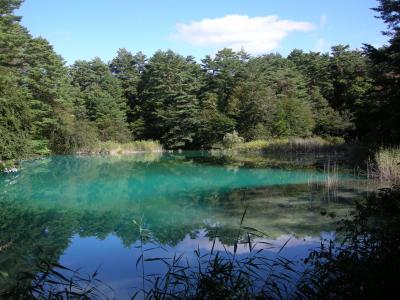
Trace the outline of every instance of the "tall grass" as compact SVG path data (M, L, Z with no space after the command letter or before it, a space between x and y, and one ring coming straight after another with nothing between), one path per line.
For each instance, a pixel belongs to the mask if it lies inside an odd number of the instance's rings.
M32 270L22 272L13 285L7 290L0 290L0 299L109 299L108 294L114 294L113 289L97 278L100 270L97 270L91 274L84 276L80 274L79 270L73 270L57 263L52 263L45 260L41 260L36 262ZM7 274L3 272L3 280L9 280ZM0 271L0 280L2 274Z
M217 238L223 234L216 230L212 240L211 252L201 252L199 247L195 250L196 262L191 266L184 255L175 255L171 257L151 257L152 246L145 249L143 245L154 242L150 231L144 228L143 218L136 224L140 234L140 256L136 264L136 268L141 264L143 281L131 299L304 299L391 299L398 291L400 284L400 259L398 252L400 245L400 188L384 189L367 197L366 201L359 202L351 218L342 219L338 224L341 243L336 240L321 240L320 248L314 248L304 262L305 270L296 270L296 262L283 258L281 252L288 245L289 239L276 251L275 257L267 258L262 251L271 249L272 245L264 241L261 248L257 246L257 237L265 237L266 234L245 225L246 208L238 225L233 253L229 251L217 250ZM38 272L24 272L14 288L8 291L0 291L0 298L9 299L106 299L113 290L96 278L98 274L97 269L93 274L83 277L76 271L57 264L42 262ZM145 274L146 263L158 262L166 266L167 270L162 274ZM249 252L244 259L237 252L239 244L246 244Z
M321 242L321 247L312 251L305 263L311 267L308 274L304 274L302 282L297 285L295 299L391 299L397 293L400 285L400 259L399 255L400 241L400 187L394 187L390 189L383 189L375 193L370 194L365 200L357 203L356 209L352 214L352 218L341 220L338 225L338 231L342 237L342 243Z
M374 157L375 165L372 170L374 175L381 181L387 181L395 183L400 183L400 147L396 147L392 148L382 148L376 153Z
M277 252L275 259L269 259L261 254L263 249L256 250L254 237L263 234L243 224L244 214L240 223L238 238L235 243L233 254L214 251L215 239L210 253L200 254L200 249L196 250L197 264L196 268L191 268L185 261L183 256L176 256L169 262L162 258L158 259L168 265L168 271L164 276L154 275L148 278L153 287L145 293L145 299L371 299L390 298L399 291L400 260L398 255L400 230L399 222L400 204L400 188L380 190L368 196L366 200L357 204L356 210L352 214L352 218L346 218L339 221L337 230L341 241L327 239L321 240L320 248L315 248L304 261L306 269L302 271L295 270L294 262L281 257L280 252L286 247L288 240ZM249 257L242 259L235 256L238 243L248 243Z
M279 140L270 144L265 150L267 152L290 153L296 153L300 154L309 153L331 153L339 151L343 151L345 149L345 145L344 141L339 139L333 140L324 139L320 137L313 137L311 138L292 138L285 140Z
M138 288L133 298L154 299L278 299L288 298L289 292L282 287L289 286L294 274L298 277L299 273L295 269L295 262L282 257L281 253L288 243L289 239L276 251L275 258L269 258L263 253L276 247L267 242L258 241L257 238L267 237L264 233L245 225L244 221L247 210L246 208L238 225L232 253L223 245L224 250L217 250L219 241L223 233L219 233L217 227L210 237L212 242L211 251L202 252L199 247L195 251L195 263L189 263L186 256L182 254L171 257L145 257L145 252L156 248L144 249L139 245L141 253L136 265L141 264L143 280L142 288ZM167 268L166 272L162 274L153 274L145 275L144 270L146 263L157 262L164 264ZM242 245L248 248L248 255L244 257L238 254L238 248ZM143 239L147 240L148 236L146 232L141 230L144 235ZM150 285L145 288L145 282ZM143 244L141 236L141 245ZM141 225L137 226L142 229Z
M269 141L265 140L257 140L253 141L240 143L233 145L232 149L239 152L262 152L267 148L270 143Z
M111 141L104 142L100 142L88 149L83 149L78 153L99 154L109 154L113 155L122 154L127 154L147 152L162 152L163 150L162 146L158 141L148 140L140 140L138 141L134 141L126 143L119 143Z
M329 189L336 188L339 182L338 169L337 165L335 163L331 164L329 161L328 163L324 168L324 170L326 174L326 178L324 182L325 187L326 187Z
M337 164L334 162L327 161L324 165L323 173L324 172L323 180L315 180L312 176L309 180L309 184L310 186L323 189L323 198L329 202L332 198L332 200L338 200L338 195L339 185L341 181L339 177L339 172Z
M307 153L330 152L341 151L345 149L346 147L344 140L339 138L334 138L326 139L319 137L311 137L309 138L283 138L267 140L259 140L235 143L225 150L232 150L236 152L282 153Z
M328 190L337 189L340 182L339 177L339 172L337 164L334 161L332 164L329 160L325 165L324 163L323 174L324 172L323 180L317 180L316 182L312 176L309 180L309 185L313 185L319 187L323 187L327 189Z

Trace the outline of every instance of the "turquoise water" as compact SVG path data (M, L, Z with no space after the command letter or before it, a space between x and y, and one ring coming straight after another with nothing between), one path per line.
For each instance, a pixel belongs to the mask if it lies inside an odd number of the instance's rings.
M118 298L128 297L132 287L140 284L140 272L135 265L139 253L137 248L140 237L138 223L151 233L151 242L163 246L167 254L184 253L191 259L197 246L209 252L215 232L219 232L217 247L231 249L234 243L241 218L247 206L245 224L264 232L265 239L279 247L290 238L286 251L287 256L293 258L305 257L310 248L318 244L321 237L334 235L335 216L339 217L347 213L359 191L348 183L352 176L342 173L338 173L338 181L345 185L336 189L334 195L323 186L327 176L326 172L308 169L252 168L225 159L222 163L207 153L193 152L178 154L141 154L126 156L57 156L35 161L24 162L20 173L9 175L0 175L0 271L7 273L8 278L0 287L5 286L21 272L31 268L36 259L54 260L72 268L80 268L84 272L91 272L101 266L100 279L115 288ZM145 272L153 272L161 269L161 265L151 264ZM243 245L238 251L245 256L247 250Z

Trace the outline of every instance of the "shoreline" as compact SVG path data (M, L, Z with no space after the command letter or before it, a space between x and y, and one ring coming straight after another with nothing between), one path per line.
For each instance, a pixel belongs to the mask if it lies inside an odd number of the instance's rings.
M141 154L150 153L161 153L170 152L170 150L126 150L114 149L116 150L102 151L78 151L70 155L110 155L114 156L119 155Z

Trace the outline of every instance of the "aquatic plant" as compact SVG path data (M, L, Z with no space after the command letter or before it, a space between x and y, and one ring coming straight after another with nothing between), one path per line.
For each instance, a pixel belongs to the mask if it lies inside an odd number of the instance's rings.
M73 270L57 263L52 263L46 260L40 260L34 264L34 270L23 272L10 289L4 290L0 290L0 298L3 299L108 299L108 295L113 293L113 289L97 278L99 270L95 270L93 273L83 277L78 270ZM7 279L7 273L0 272L0 278Z
M140 264L142 269L143 282L132 298L157 299L344 299L387 298L395 293L400 285L400 260L398 253L400 242L400 186L392 189L384 189L370 195L366 200L359 202L351 218L342 219L338 224L338 240L322 240L319 248L315 249L304 261L306 268L303 272L295 268L296 262L284 258L281 254L289 240L280 247L273 258L266 257L263 252L274 247L270 244L258 241L256 237L264 237L266 234L246 225L245 219L247 208L234 232L236 236L233 242L233 252L226 250L218 250L217 242L224 234L217 226L211 236L212 246L211 251L201 252L199 246L195 252L196 261L191 265L183 254L177 254L172 257L152 257L151 252L154 247L148 248L142 246L150 241L157 247L150 231L146 229L143 219L133 223L138 227L141 240L139 247L142 255L138 259L136 267ZM71 298L76 299L108 299L104 291L109 288L97 278L99 271L85 277L78 272L57 264L40 262L40 267L34 272L24 272L13 289L0 292L0 298L58 299ZM160 262L166 266L166 271L161 274L145 274L145 266L153 262ZM240 245L246 245L249 254L243 258L239 256L237 250ZM110 287L108 293L113 294Z
M257 241L257 238L267 236L263 232L245 225L244 220L247 211L246 207L236 231L236 236L233 242L233 254L224 247L224 251L217 250L216 244L221 237L217 227L212 236L212 246L209 252L202 253L199 247L195 251L196 262L191 265L184 254L175 254L172 258L160 257L144 258L144 249L137 263L141 262L143 270L146 264L155 261L164 263L168 270L163 274L157 274L143 275L143 286L134 294L134 298L141 296L145 299L253 299L257 296L261 299L282 299L289 295L290 280L299 275L294 267L295 263L281 256L282 251L290 240L289 238L276 252L275 258L268 258L263 252L276 247L267 242ZM240 244L248 247L248 255L242 259L238 256L237 251ZM144 230L144 239L149 236ZM144 282L151 285L146 289Z
M337 189L338 186L340 182L339 177L339 169L336 163L337 162L332 162L328 160L328 162L324 164L323 170L324 174L324 179L321 181L310 181L313 185L320 186L321 186L329 190L336 189Z
M397 293L400 282L400 259L398 252L400 245L400 187L396 186L391 189L383 189L370 195L365 202L359 202L352 218L341 220L338 229L343 238L340 244L329 241L321 242L320 248L313 251L305 262L310 267L296 288L295 298L306 299L381 299L390 298Z

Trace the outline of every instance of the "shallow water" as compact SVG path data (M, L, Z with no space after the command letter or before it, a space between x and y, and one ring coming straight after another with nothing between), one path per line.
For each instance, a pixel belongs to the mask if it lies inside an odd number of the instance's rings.
M144 249L159 245L163 247L148 252L148 257L172 257L174 253L185 253L189 261L194 261L194 250L210 251L214 239L217 235L216 250L233 252L233 246L237 237L243 212L247 209L243 224L263 232L265 236L254 241L264 241L274 245L265 252L273 256L277 249L289 240L281 254L290 259L300 259L306 257L310 249L319 245L321 238L334 238L334 221L347 214L352 207L355 198L362 196L363 190L355 176L347 173L337 173L339 183L334 190L324 187L327 175L325 171L311 169L251 168L225 158L224 163L207 153L195 152L184 152L180 154L138 154L126 156L56 156L35 161L25 161L19 174L0 175L0 271L8 274L9 280L16 277L20 272L31 268L36 259L55 260L71 268L81 268L81 272L91 273L100 266L99 279L113 287L118 298L127 297L133 293L132 287L140 287L142 270L135 264L141 253L137 247L140 245L139 222L150 236L144 244ZM160 262L146 263L145 274L163 270ZM248 247L244 243L237 248L238 255L248 255ZM0 288L11 282L6 280Z

